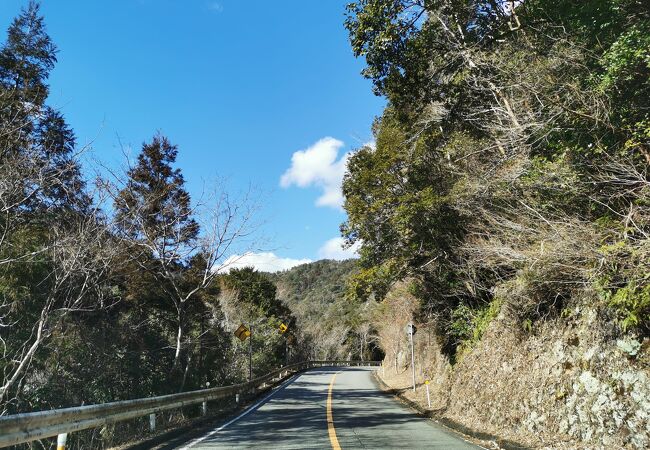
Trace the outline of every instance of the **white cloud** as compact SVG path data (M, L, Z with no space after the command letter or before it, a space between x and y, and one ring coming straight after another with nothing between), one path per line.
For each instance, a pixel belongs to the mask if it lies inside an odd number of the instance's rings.
M321 189L322 193L316 202L316 206L327 206L335 208L341 208L343 204L343 196L341 190L341 185L346 169L348 159L351 153L346 153L337 160L339 151L344 145L343 141L330 137L325 137L306 149L295 152L291 159L291 167L281 176L280 185L285 188L295 185L301 188L315 186Z
M320 258L325 259L344 260L358 257L358 253L357 253L361 243L358 241L351 247L347 249L343 249L344 239L341 237L336 237L329 240L319 249L318 254Z
M250 252L242 255L234 255L228 258L222 265L220 272L229 272L231 269L247 267L253 267L259 271L270 272L275 272L289 269L296 266L312 262L310 259L301 259L281 258L271 252L254 253Z
M215 1L211 1L206 4L206 5L209 10L213 12L219 13L223 11L223 5L219 2Z

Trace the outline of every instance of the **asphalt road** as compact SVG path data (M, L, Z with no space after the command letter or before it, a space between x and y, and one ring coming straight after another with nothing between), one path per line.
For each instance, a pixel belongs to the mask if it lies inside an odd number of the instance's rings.
M266 400L246 411L239 416L218 424L201 436L193 438L177 448L194 450L205 449L258 448L265 449L346 449L351 448L384 449L400 448L409 449L479 449L429 420L416 415L390 396L380 391L372 380L372 370L362 368L323 368L311 370L293 378L272 393Z

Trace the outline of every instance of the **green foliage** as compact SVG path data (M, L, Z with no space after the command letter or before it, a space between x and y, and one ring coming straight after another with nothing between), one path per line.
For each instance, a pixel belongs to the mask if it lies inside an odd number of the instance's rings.
M347 279L356 272L357 262L353 260L336 261L332 260L323 260L297 266L289 270L269 275L278 287L281 297L292 309L300 304L313 308L319 309L335 302L345 295Z
M609 305L617 310L621 316L621 324L624 330L632 329L640 325L644 325L650 323L650 283L641 288L632 283L631 284L616 291L609 301ZM644 281L648 282L650 278L650 273Z
M254 375L261 375L281 365L288 363L289 357L287 353L288 344L287 340L289 335L299 334L294 313L278 296L278 291L271 274L260 272L251 267L247 267L239 269L234 269L221 277L223 293L232 297L226 301L234 328L241 323L252 328L253 368ZM233 358L239 361L241 375L244 371L248 375L248 341L241 342L232 335L231 339L235 342L236 352ZM278 329L281 322L289 327L289 332L285 335L279 334ZM297 353L295 348L293 352L295 358ZM246 363L241 365L244 358Z
M158 134L153 138L151 143L144 143L135 167L129 169L127 185L121 190L115 202L118 222L124 233L128 234L139 240L149 241L148 245L164 252L158 255L163 260L174 258L179 246L190 244L198 235L198 225L191 215L190 196L184 188L184 180L180 170L172 167L176 160L178 151L177 146L171 144L167 138Z
M618 38L602 56L601 64L605 69L601 77L601 89L605 90L614 88L617 84L629 82L643 75L650 65L650 34L646 23L642 23L633 25L620 36Z
M648 262L648 243L642 241L644 245L637 245L635 240L628 237L634 236L635 228L622 227L617 228L609 227L617 231L613 238L605 242L599 249L605 263L601 274L594 283L594 287L600 297L615 313L618 318L620 326L624 331L637 330L646 331L650 330L650 266ZM615 237L623 235L629 238L617 239Z
M57 50L46 31L43 18L40 14L40 5L34 1L30 0L27 8L23 9L20 15L14 19L8 30L7 40L0 52L0 77L4 88L14 88L23 100L33 102L39 105L43 104L49 93L46 81L57 60L56 56Z
M363 73L390 102L374 128L376 149L362 148L351 157L343 187L348 218L341 231L349 243L361 242L360 273L350 280L351 298L382 298L394 281L416 277L423 318L436 321L444 349L451 355L462 352L478 340L494 311L481 306L502 299L505 314L530 331L536 321L556 316L589 296L593 279L602 278L607 308L619 314L624 332L648 333L646 301L650 193L648 187L650 69L650 27L648 9L633 0L592 0L584 2L536 0L511 4L490 2L361 0L349 5L346 23L353 51L368 63Z
M262 316L273 317L280 319L288 320L291 314L287 307L277 298L277 288L267 274L258 271L251 267L231 270L228 274L223 277L224 285L236 293L240 302L246 307L253 309Z
M390 107L375 125L376 149L362 148L350 158L343 186L348 221L342 226L342 232L350 244L359 241L364 243L360 251L362 271L353 280L351 291L361 298L369 298L369 292L374 290L380 299L390 284L392 276L398 273L406 274L409 270L425 264L440 253L448 250L461 231L459 215L449 208L448 196L451 179L440 164L438 150L431 145L436 141L436 133L423 135L414 143L406 141L407 128L401 125Z
M363 340L363 335L368 319L365 315L364 302L360 300L361 296L351 295L350 289L361 289L359 279L364 272L358 269L357 260L334 261L330 259L297 266L287 271L272 275L278 286L279 294L296 317L296 326L302 342L302 349L295 349L302 351L304 356L322 359L349 357L352 352L357 353L359 339Z
M366 0L348 4L345 25L349 32L353 51L356 56L364 56L368 65L363 71L363 75L373 80L376 94L387 94L399 87L407 84L412 88L404 92L408 95L413 94L426 75L427 60L421 57L421 52L427 49L422 46L418 37L418 29L424 18L424 11L419 2L405 2L390 0Z
M30 400L20 395L30 388L30 369L38 365L36 350L43 351L43 342L72 307L92 307L96 297L86 294L79 262L93 259L93 248L71 261L66 258L72 254L67 238L78 231L81 223L90 217L90 203L75 155L75 136L60 112L47 104L49 90L47 80L56 60L56 48L48 35L37 3L31 1L11 23L7 32L7 38L0 48L0 206L2 213L0 220L0 333L3 357L0 361L0 414L32 407ZM102 282L96 277L92 282Z
M612 286L612 280L605 278L599 280L596 284L597 291L608 306L612 308L616 313L619 319L619 323L624 331L641 328L647 328L650 323L650 271L641 279L637 281L632 281L622 287L617 288Z
M457 341L458 349L456 355L457 360L461 358L463 354L471 350L481 339L490 324L498 315L504 302L498 298L481 308L472 308L463 304L454 309L451 315L452 320L448 332L451 337Z

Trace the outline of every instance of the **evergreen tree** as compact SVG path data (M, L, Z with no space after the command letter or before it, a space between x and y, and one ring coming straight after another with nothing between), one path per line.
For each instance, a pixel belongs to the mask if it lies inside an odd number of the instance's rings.
M276 286L267 274L259 272L251 267L246 267L239 269L232 269L224 279L226 287L238 293L238 298L246 307L254 309L260 314L265 316L288 320L291 314L287 307L277 298L277 290Z
M104 236L102 219L90 207L90 200L85 192L79 164L75 156L75 137L61 113L47 105L48 89L47 80L56 60L56 48L47 33L37 3L31 1L9 27L6 41L0 48L0 284L0 338L5 356L0 363L0 403L13 407L25 399L22 394L43 348L55 329L72 310L92 308L97 297L90 290L100 290L106 267L100 254Z
M118 231L127 243L132 272L127 274L128 283L141 284L141 277L136 273L144 271L156 284L150 288L160 293L163 308L170 308L174 318L175 334L173 369L180 368L181 354L186 338L188 301L197 299L196 294L207 287L208 279L202 277L195 283L189 283L185 276L198 250L199 226L192 216L192 208L189 194L184 188L184 180L180 170L172 167L176 160L178 149L164 136L156 135L150 143L144 143L136 165L128 171L128 181L115 200L116 215L119 226Z
M0 80L4 89L14 90L20 100L32 103L36 106L42 106L48 95L48 88L46 81L57 60L56 55L57 49L45 29L44 20L40 13L40 7L35 1L30 1L28 5L12 23L8 30L7 42L0 52Z
M121 191L116 201L117 219L127 233L138 240L146 242L151 241L155 246L156 256L166 261L174 261L182 252L182 248L194 245L199 229L198 225L192 217L190 197L184 187L184 180L180 170L172 167L176 160L178 149L165 136L155 135L151 143L143 144L142 151L138 157L137 165L129 170L127 186Z
M49 92L47 80L56 62L57 49L46 31L43 18L38 4L32 1L13 22L9 28L7 40L0 50L0 119L2 130L0 134L0 162L15 173L15 179L22 184L21 189L13 189L14 201L19 201L22 207L34 210L53 209L81 209L88 206L91 200L83 192L84 186L79 165L74 156L76 142L74 134L61 113L45 103Z

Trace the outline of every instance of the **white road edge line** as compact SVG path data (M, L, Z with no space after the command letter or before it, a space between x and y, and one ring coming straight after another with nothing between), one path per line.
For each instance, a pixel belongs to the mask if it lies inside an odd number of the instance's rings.
M288 380L278 387L271 393L264 398L247 409L239 415L205 435L192 441L186 446L179 448L179 450L187 450L226 428L233 423L239 420L255 410L283 389L297 378L298 378L299 374L294 375Z

